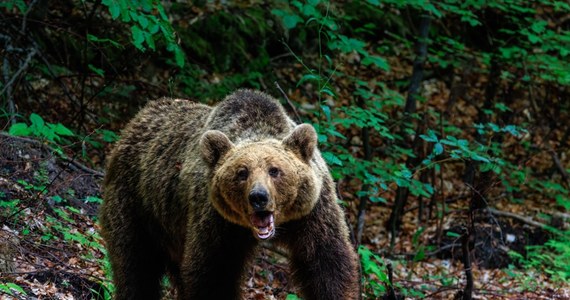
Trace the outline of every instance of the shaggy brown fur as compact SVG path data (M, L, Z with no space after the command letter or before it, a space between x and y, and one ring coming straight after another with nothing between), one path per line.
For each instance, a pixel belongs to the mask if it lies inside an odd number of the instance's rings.
M188 101L163 99L149 104L124 129L122 137L110 155L104 185L104 201L100 214L102 234L106 242L114 276L117 299L160 299L160 278L167 273L177 290L179 299L240 299L242 278L261 238L268 239L290 250L293 279L300 286L304 299L358 299L357 257L348 239L348 231L335 195L333 182L325 163L316 147L317 136L312 126L305 124L296 126L276 100L263 93L240 89L213 108Z

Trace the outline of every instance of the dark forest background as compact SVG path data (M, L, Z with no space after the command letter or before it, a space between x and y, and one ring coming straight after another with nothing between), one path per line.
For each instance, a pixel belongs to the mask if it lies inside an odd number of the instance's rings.
M15 299L108 299L114 290L97 224L96 210L101 201L100 185L106 153L120 137L120 128L148 101L167 96L214 104L239 87L262 89L280 100L296 121L312 123L318 131L320 148L332 171L362 265L362 294L365 299L435 298L440 299L568 299L570 270L570 98L570 4L566 1L391 0L385 1L196 1L192 3L149 0L5 0L0 2L0 281L0 294ZM265 244L244 285L248 299L298 299L294 286L289 283L285 252Z

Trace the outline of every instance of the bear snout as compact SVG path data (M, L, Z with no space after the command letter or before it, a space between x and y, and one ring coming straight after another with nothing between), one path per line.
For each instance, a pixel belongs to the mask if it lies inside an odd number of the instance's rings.
M264 187L256 185L254 187L249 194L248 198L250 203L252 207L255 212L264 211L266 210L266 207L269 201L269 195L268 191Z

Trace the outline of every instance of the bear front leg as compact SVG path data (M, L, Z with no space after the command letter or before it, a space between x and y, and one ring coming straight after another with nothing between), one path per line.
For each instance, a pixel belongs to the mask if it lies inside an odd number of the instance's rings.
M133 205L136 201L131 198L132 193L110 185L105 192L106 201L101 208L100 220L102 228L102 234L105 239L112 270L115 289L114 300L160 299L160 282L165 270L165 255L145 228L146 223L139 220L135 215L136 210Z
M200 221L189 225L181 270L182 285L178 291L180 300L242 299L242 285L246 268L250 261L257 243L250 230L227 222L216 212L210 212L199 217Z
M348 238L348 233L342 213L337 205L327 200L334 200L321 198L311 213L301 220L293 222L283 231L287 232L284 240L285 246L289 248L291 256L290 261L295 282L300 286L303 299L310 300L318 299L327 300L339 300L360 299L359 277L357 256Z

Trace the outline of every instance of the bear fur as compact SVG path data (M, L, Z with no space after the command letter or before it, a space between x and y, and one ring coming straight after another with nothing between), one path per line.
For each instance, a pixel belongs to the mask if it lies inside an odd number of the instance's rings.
M102 235L106 243L113 273L117 299L160 299L162 278L166 273L177 290L177 299L241 299L243 279L260 240L268 239L289 251L293 280L299 286L303 299L359 299L359 281L357 256L349 240L348 230L335 193L334 184L327 167L316 146L317 136L312 126L307 124L296 125L287 115L279 102L266 94L250 90L238 90L213 107L185 100L163 99L149 103L124 129L121 139L110 154L103 186L104 200L100 212Z

